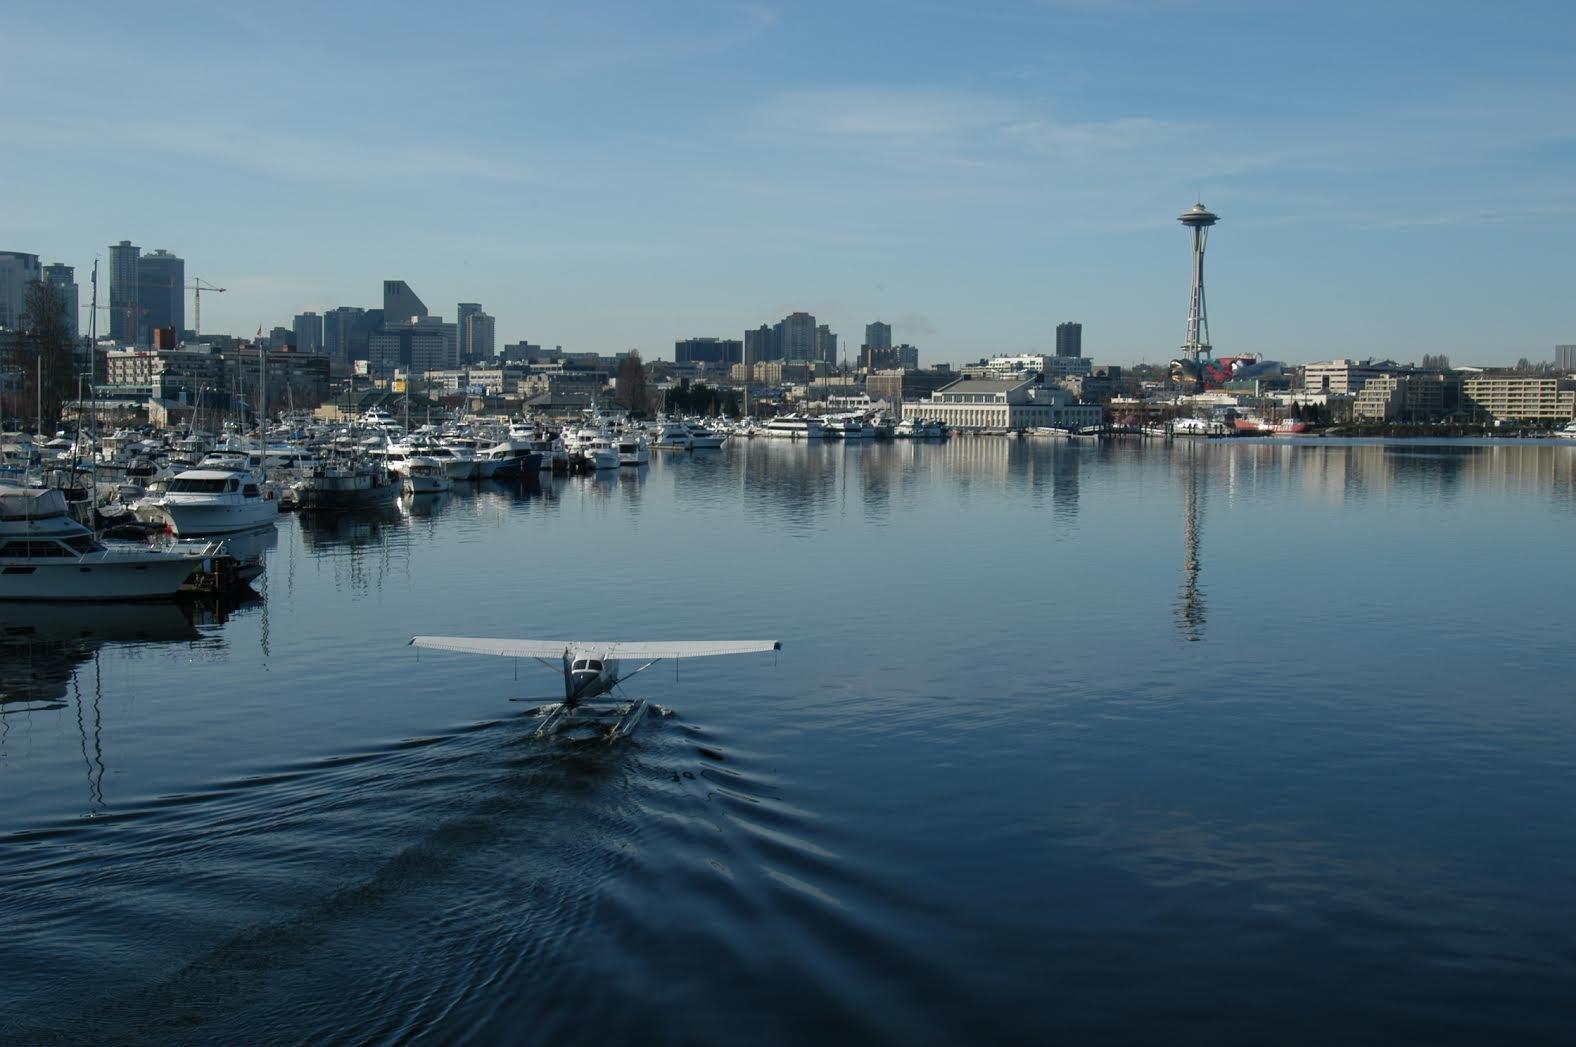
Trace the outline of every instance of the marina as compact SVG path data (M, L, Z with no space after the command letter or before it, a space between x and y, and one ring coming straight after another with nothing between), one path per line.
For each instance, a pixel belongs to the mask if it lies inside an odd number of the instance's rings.
M1503 550L1558 547L1576 514L1576 458L1568 441L1042 440L729 440L722 449L526 483L491 480L345 512L282 513L251 550L265 565L251 600L53 608L0 603L1 909L12 972L0 989L0 1038L160 1042L254 1039L405 1039L463 1027L482 1039L583 1035L593 995L598 1038L634 1038L654 1023L715 1043L769 1013L758 1043L852 1034L872 1042L1038 1041L1095 1035L1114 1010L1158 1035L1183 1011L1214 1039L1277 1022L1289 993L1343 1002L1310 1014L1294 1041L1324 1042L1355 1026L1400 1028L1439 1041L1555 1037L1568 1016L1564 865L1576 778L1559 754L1576 741L1567 699L1564 594ZM663 707L616 747L536 737L562 684L538 666L409 647L412 635L772 638L784 641L774 656L661 663L624 686Z

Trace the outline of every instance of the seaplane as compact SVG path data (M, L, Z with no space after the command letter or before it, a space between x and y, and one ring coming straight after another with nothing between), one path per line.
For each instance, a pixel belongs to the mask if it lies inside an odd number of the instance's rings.
M513 658L528 658L563 674L564 701L543 706L537 712L545 717L535 732L539 738L570 731L606 737L609 744L633 733L653 706L645 699L631 699L620 692L620 699L610 706L594 701L613 693L621 684L661 661L781 651L781 641L702 641L600 642L435 636L415 636L408 642L415 648ZM642 664L628 672L621 671L625 662Z

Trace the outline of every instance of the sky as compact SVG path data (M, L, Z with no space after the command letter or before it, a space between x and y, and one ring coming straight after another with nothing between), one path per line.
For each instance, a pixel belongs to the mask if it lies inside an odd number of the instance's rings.
M246 334L338 305L380 306L382 279L406 279L433 312L454 319L456 301L478 301L497 318L498 344L520 341L671 359L675 338L731 336L803 308L829 324L851 356L870 321L883 320L928 363L1051 349L1058 321L1083 323L1085 355L1116 364L1170 360L1184 338L1191 262L1180 213L1199 199L1222 217L1210 237L1206 285L1216 354L1252 352L1293 363L1342 356L1408 359L1444 352L1455 364L1551 359L1553 344L1576 342L1576 4L1564 2L1093 0L585 3L143 4L14 0L5 7L0 87L0 247L76 266L85 305L90 266L120 239L182 255L188 275L228 288L203 297L204 330Z

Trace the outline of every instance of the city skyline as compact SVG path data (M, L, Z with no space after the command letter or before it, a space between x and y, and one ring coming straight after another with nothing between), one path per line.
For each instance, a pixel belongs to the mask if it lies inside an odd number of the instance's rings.
M524 339L579 351L666 356L676 339L739 336L768 317L810 312L842 337L845 357L877 316L930 361L961 362L994 352L1052 351L1058 321L1083 322L1086 356L1120 363L1177 356L1188 310L1188 239L1174 216L1198 199L1223 216L1210 247L1211 328L1216 353L1258 352L1283 361L1446 354L1459 364L1544 359L1576 334L1565 291L1576 196L1569 179L1576 80L1564 66L1573 14L1545 3L1511 21L1478 4L1331 5L1303 12L1229 2L1063 0L978 13L955 7L695 5L584 15L568 10L487 13L452 46L431 36L421 7L325 12L287 5L276 13L23 9L6 15L15 46L10 106L0 126L27 162L15 168L4 247L74 267L85 311L94 256L106 305L110 243L167 246L195 277L230 289L205 303L204 330L243 334L342 306L376 307L379 282L399 276L453 320L456 302L485 302L499 345ZM134 55L179 58L137 63L139 83L173 102L127 119L113 111L106 73ZM760 71L761 58L791 49L807 55L796 68ZM430 77L411 78L395 44L419 48ZM893 61L869 62L873 44Z

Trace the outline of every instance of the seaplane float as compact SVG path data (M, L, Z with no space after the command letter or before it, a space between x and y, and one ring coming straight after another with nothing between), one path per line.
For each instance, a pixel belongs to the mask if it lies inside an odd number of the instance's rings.
M562 669L564 700L541 707L538 711L544 718L534 734L541 738L568 732L580 736L605 737L610 743L633 733L653 706L645 699L630 699L619 690L619 698L609 703L595 701L613 693L621 684L660 661L781 651L781 641L702 641L602 642L435 636L415 636L408 642L415 648L533 660L553 670ZM625 663L642 663L628 672L621 671Z

